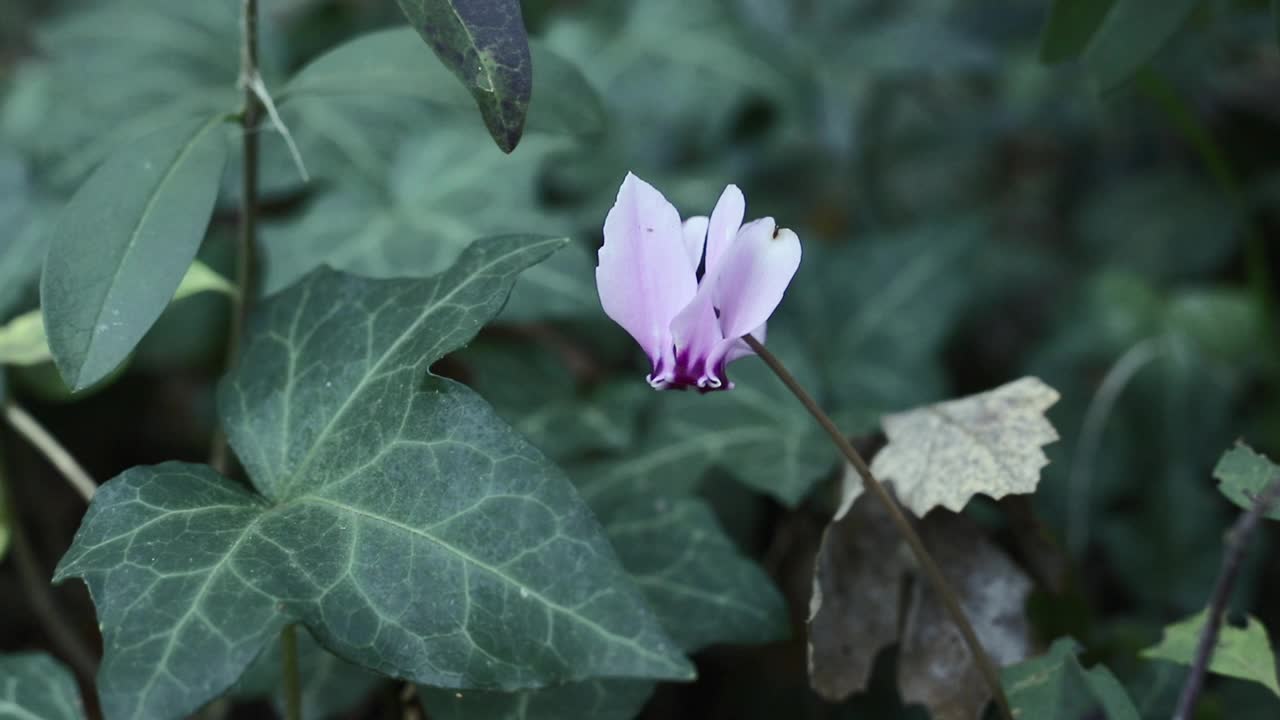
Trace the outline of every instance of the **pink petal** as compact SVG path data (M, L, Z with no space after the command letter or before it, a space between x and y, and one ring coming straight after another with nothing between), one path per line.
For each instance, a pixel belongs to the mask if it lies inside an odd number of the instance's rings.
M724 361L726 365L740 358L749 356L755 353L746 342L739 337L733 343L729 344L725 354L725 359ZM764 345L766 338L766 324L761 325L749 334Z
M693 216L685 220L682 228L684 244L693 269L695 273L702 261L708 226L708 218L704 216Z
M719 320L724 340L718 354L727 353L735 340L763 325L779 304L798 267L801 257L800 243L794 232L777 227L772 218L764 218L743 226L723 260L714 281L714 291L719 300Z
M644 349L654 367L651 383L663 384L663 376L674 368L674 351L670 328L673 319L694 297L698 286L695 271L690 268L680 218L675 208L651 185L628 173L618 193L616 203L608 214L604 227L604 245L600 248L596 279L602 305L607 315L625 329Z
M745 212L745 199L740 189L735 185L727 185L715 207L710 218L708 231L704 277L712 276L726 250L730 247L742 224Z

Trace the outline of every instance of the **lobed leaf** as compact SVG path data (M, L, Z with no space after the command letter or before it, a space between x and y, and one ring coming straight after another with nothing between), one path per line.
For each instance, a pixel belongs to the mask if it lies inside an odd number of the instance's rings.
M563 245L564 240L512 237L476 242L448 272L427 281L365 279L323 269L258 307L238 368L220 386L219 407L232 444L259 496L201 466L170 465L133 469L102 487L56 577L83 576L96 600L107 649L99 681L107 718L172 717L191 712L229 687L286 622L301 622L330 652L381 673L439 687L516 690L603 676L687 679L693 672L625 576L595 519L559 471L510 429L471 390L426 372L431 363L465 343L500 310L518 273Z
M1208 670L1216 674L1260 683L1280 697L1280 684L1277 680L1276 658L1265 628L1256 618L1248 616L1245 628L1241 628L1224 622L1220 629L1217 643L1210 661ZM1207 609L1191 617L1165 627L1163 637L1159 643L1143 650L1140 656L1150 659L1165 660L1190 666L1207 620Z
M1049 463L1041 447L1058 439L1057 433L1043 413L1058 400L1058 393L1036 378L1026 377L984 393L887 416L882 421L890 443L873 458L872 473L892 486L900 501L920 518L939 505L958 513L974 495L984 494L997 499L1011 493L1032 493L1040 481L1040 469ZM854 482L845 502L861 495L861 482Z
M80 188L64 210L53 232L40 287L41 301L49 345L59 371L71 390L81 390L101 380L123 362L169 303L195 257L211 216L229 151L219 118L187 122L147 136L115 152Z
M1246 510L1253 507L1256 497L1271 484L1280 481L1280 469L1265 456L1253 450L1243 443L1239 443L1223 455L1214 470L1214 477L1219 480L1218 488L1220 492L1238 506ZM1265 518L1280 521L1280 508L1272 508Z
M446 67L455 74L475 100L485 124L497 145L505 152L513 151L522 135L532 93L533 68L527 33L524 27L519 0L398 0L400 7L410 22Z
M1080 665L1076 656L1080 648L1071 638L1060 638L1054 642L1047 654L1004 669L1002 673L1002 681L1015 716L1048 720L1082 720L1086 718L1103 717L1109 720L1138 720L1139 714L1128 694L1108 669L1100 665L1086 671Z
M0 654L0 717L22 720L83 720L86 716L75 679L61 663L43 653Z

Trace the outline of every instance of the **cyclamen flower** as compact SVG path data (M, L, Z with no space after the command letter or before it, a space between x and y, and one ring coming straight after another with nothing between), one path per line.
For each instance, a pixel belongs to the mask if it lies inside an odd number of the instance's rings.
M639 343L650 359L652 371L646 378L654 389L681 389L693 387L703 391L732 388L725 373L727 364L753 352L741 337L749 333L763 343L766 321L778 306L801 261L799 237L767 217L743 225L745 199L736 185L727 186L709 218L697 215L682 222L677 211L658 190L629 172L607 217L595 276L604 311Z

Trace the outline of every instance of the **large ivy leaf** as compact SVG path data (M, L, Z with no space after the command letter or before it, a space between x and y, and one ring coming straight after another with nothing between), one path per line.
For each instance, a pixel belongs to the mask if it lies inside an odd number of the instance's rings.
M1040 60L1046 63L1054 63L1073 58L1083 51L1117 0L1054 0L1041 35Z
M657 401L651 432L626 456L583 465L574 471L584 496L602 514L639 492L652 500L686 495L697 487L710 467L722 467L746 486L772 496L790 507L798 504L835 461L829 440L804 409L760 360L754 357L737 361L730 369L734 390L712 394L664 393ZM775 333L769 342L802 382L811 381L815 374L781 333Z
M524 27L519 0L397 0L409 21L440 59L461 81L478 105L483 119L493 139L504 152L511 152L521 139L533 87L533 68L527 33Z
M18 720L81 720L86 717L74 677L63 665L44 653L19 653L0 656L0 717Z
M1054 642L1047 654L1004 669L1002 673L1002 681L1015 716L1048 720L1085 720L1102 717L1112 720L1138 720L1139 714L1125 690L1107 668L1099 665L1087 671L1081 667L1076 657L1080 647L1070 638L1060 638Z
M60 373L70 388L78 391L96 383L122 363L172 299L197 252L211 216L229 151L219 119L190 121L146 137L119 150L85 182L65 208L53 233L41 282L41 301L50 348Z
M1115 0L1114 4L1084 50L1083 61L1090 75L1101 90L1109 90L1126 81L1155 55L1185 23L1191 14L1199 4L1199 0L1166 0L1157 4L1143 0Z
M1222 456L1214 470L1214 477L1218 479L1220 492L1238 506L1246 510L1252 508L1258 495L1273 483L1280 482L1280 469L1265 456L1240 442ZM1272 508L1265 517L1274 520L1280 521L1280 508Z
M564 720L574 718L589 718L593 720L630 720L636 716L647 701L653 690L653 683L621 680L598 680L533 691L510 693L478 691L457 692L425 687L418 688L424 705L436 720Z
M43 258L42 221L45 215L43 204L37 197L26 166L18 155L0 147L0 245L0 320L7 319L10 313L19 309L34 284Z
M468 341L502 306L517 274L565 244L563 240L512 237L476 242L449 271L428 281L370 280L323 269L258 308L238 368L219 388L219 406L230 440L260 496L202 466L172 464L131 470L102 487L56 577L83 576L95 598L107 648L98 684L107 718L171 717L190 712L230 686L286 622L302 622L324 646L345 659L380 672L435 686L520 689L596 677L689 678L693 673L625 576L596 521L557 469L502 423L482 400L461 385L425 373L430 364Z
M520 154L509 157L493 149L477 130L445 124L404 145L397 154L388 188L351 185L319 197L301 216L287 223L264 228L265 292L272 293L289 286L321 264L371 277L425 277L446 268L474 238L509 232L562 232L566 223L539 207L535 181L543 159L559 145L545 137L528 138ZM575 243L522 275L503 317L514 321L599 314L590 251ZM501 184L492 183L495 176L504 178Z
M1249 616L1244 629L1225 623L1220 627L1218 640L1209 664L1209 671L1220 675L1258 682L1280 697L1280 683L1277 679L1276 657L1269 640L1266 629L1256 618ZM1191 664L1207 619L1207 610L1166 627L1160 643L1141 651L1144 658L1165 660L1185 665Z
M399 97L419 100L450 109L473 108L474 101L441 64L435 61L414 31L408 28L397 28L366 34L335 48L304 67L278 94L277 101L283 110L293 104L360 96ZM575 66L535 41L531 46L531 57L539 72L534 76L527 123L528 129L590 137L603 132L605 117L601 100ZM304 108L304 123L308 114Z

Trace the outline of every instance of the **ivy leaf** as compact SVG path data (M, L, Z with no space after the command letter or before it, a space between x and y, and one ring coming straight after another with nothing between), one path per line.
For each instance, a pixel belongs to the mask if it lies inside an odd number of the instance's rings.
M37 309L14 318L0 328L0 365L12 365L27 366L40 364L51 361L53 357L48 345L42 313ZM238 292L227 280L197 259L189 267L172 299L174 302L201 292L218 292L230 295Z
M1280 469L1265 456L1253 450L1243 443L1239 443L1222 456L1214 470L1214 477L1219 480L1218 488L1220 492L1238 506L1246 510L1252 508L1257 496L1271 484L1280 480ZM1280 508L1273 508L1265 517L1280 522Z
M1199 0L1168 0L1158 3L1151 3L1144 0L1115 0L1115 3L1086 47L1083 54L1084 65L1098 87L1104 91L1110 90L1126 81L1144 65L1151 60L1184 24L1199 4Z
M882 421L890 443L872 460L872 472L892 485L900 501L920 518L939 505L959 513L973 496L981 493L997 499L1011 493L1033 493L1040 479L1040 470L1049 462L1041 447L1058 439L1058 435L1043 413L1058 400L1058 393L1036 378L1027 377L984 393L887 416ZM856 498L862 493L861 483L854 483L849 498Z
M435 720L563 720L567 718L590 718L594 720L631 720L636 717L652 693L653 683L621 680L595 680L539 690L508 693L477 691L458 692L426 687L418 688L424 705Z
M493 139L504 152L511 152L521 139L532 92L533 70L528 37L523 22L519 0L397 0L409 21L440 59L461 81L478 105L483 119Z
M219 388L219 407L228 435L258 495L202 466L172 464L131 470L101 487L56 577L84 577L97 604L106 650L98 682L107 718L172 717L188 713L227 689L287 622L301 622L329 651L374 671L436 686L517 690L601 676L688 679L693 669L670 642L619 565L593 516L558 470L504 424L481 399L461 385L425 373L430 364L469 341L503 304L518 273L565 244L563 240L515 236L476 242L448 272L427 281L367 279L319 269L294 288L259 305L238 367Z
M441 64L435 61L411 28L396 28L366 34L337 47L308 64L289 82L277 97L277 103L283 108L292 104L365 96L415 99L451 109L474 108L474 101ZM605 116L602 101L574 65L535 41L530 45L532 62L538 67L529 103L527 129L589 137L597 136L603 131Z
M48 655L41 653L0 654L0 717L37 720L82 720L86 717L75 679L65 667Z
M1277 680L1276 658L1265 628L1256 618L1249 616L1243 629L1224 622L1221 627L1217 643L1208 669L1215 674L1247 680L1262 684L1280 697L1280 684ZM1141 656L1149 659L1166 660L1184 665L1191 665L1209 611L1205 610L1189 618L1166 627L1159 643L1142 651Z
M1040 62L1050 64L1074 58L1083 51L1117 0L1054 0L1041 36L1040 51Z
M1101 717L1111 720L1138 720L1140 716L1128 694L1108 669L1100 665L1086 671L1080 665L1076 657L1080 647L1070 638L1060 638L1054 642L1048 653L1002 670L1002 681L1015 716L1048 720L1085 720Z
M537 203L537 174L543 160L559 145L546 137L527 138L520 154L508 157L495 150L477 129L444 125L402 145L392 166L390 187L367 187L351 182L336 191L322 195L296 220L264 228L265 292L274 293L290 285L321 264L372 277L426 277L448 267L468 243L478 237L537 229L548 234L567 230L567 223L551 215ZM592 273L593 257L584 245L573 244L521 275L502 319L516 321L601 315ZM502 184L491 183L492 177L504 177Z
M41 282L41 300L51 352L61 375L72 390L85 389L105 377L123 362L169 303L195 257L211 216L228 154L221 118L184 123L148 136L118 151L93 173L70 201L54 230Z

